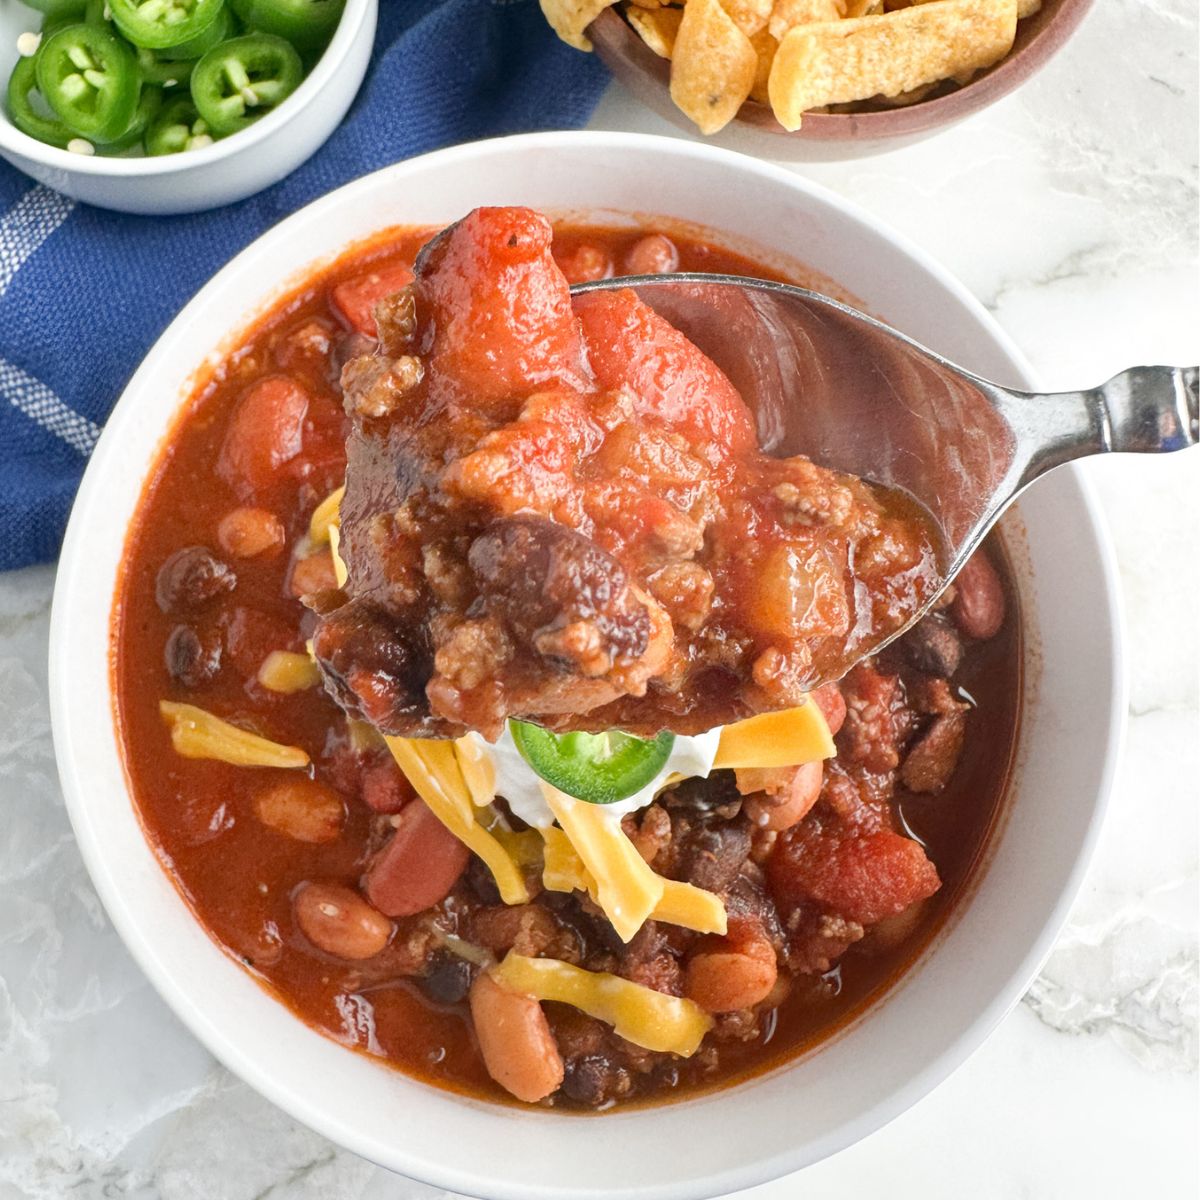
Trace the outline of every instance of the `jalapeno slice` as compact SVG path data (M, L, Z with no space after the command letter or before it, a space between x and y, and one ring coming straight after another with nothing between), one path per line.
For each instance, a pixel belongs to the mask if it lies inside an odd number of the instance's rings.
M167 87L174 87L188 82L195 65L193 61L177 61L168 59L143 48L139 48L136 53L137 63L144 83Z
M84 12L86 5L86 0L23 0L27 5L43 13L49 18L80 17Z
M212 144L214 140L206 123L200 116L189 96L180 96L167 102L151 122L145 136L143 144L147 155L158 156L202 148Z
M188 60L198 60L209 50L234 36L237 31L236 19L228 8L223 6L214 21L199 35L175 46L165 48L158 52L162 59L179 61Z
M311 50L326 43L337 25L344 10L346 0L229 0L237 15L249 28L284 38L301 50Z
M217 18L224 5L224 0L108 0L114 22L122 34L136 46L152 49L163 49L180 45L203 34Z
M161 88L154 86L144 86L141 91L139 102L129 126L121 136L108 143L103 143L99 148L106 154L118 153L141 143L151 123L161 108L163 95Z
M141 80L132 51L119 39L101 27L77 23L59 30L43 43L36 57L36 76L39 90L55 114L74 134L95 142L108 142L122 135L131 123L138 104Z
M518 751L538 776L570 796L593 804L611 804L631 796L649 784L660 772L669 758L675 738L667 731L648 741L617 730L598 734L578 733L555 734L539 726L511 719L508 727Z
M274 108L295 91L303 76L303 66L295 49L285 40L268 34L251 34L229 40L213 48L197 64L191 77L191 92L196 108L215 136L223 136L245 128Z
M35 102L41 98L37 85L35 61L33 57L21 57L16 63L7 85L6 106L8 114L14 126L27 135L49 145L65 148L74 135L55 115L46 115L38 111Z

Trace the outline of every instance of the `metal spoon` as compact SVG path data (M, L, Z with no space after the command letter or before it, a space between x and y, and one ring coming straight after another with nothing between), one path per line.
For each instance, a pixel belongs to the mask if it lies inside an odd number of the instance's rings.
M819 464L909 492L927 511L942 539L940 594L1009 505L1025 487L1050 470L1078 458L1106 452L1164 452L1195 445L1200 438L1199 367L1140 366L1128 369L1096 388L1042 395L1001 387L959 367L884 324L824 295L788 285L733 276L683 273L610 279L577 285L572 293L629 288L681 331L722 368L756 412L761 445L774 454L804 454ZM855 657L882 647L883 640Z

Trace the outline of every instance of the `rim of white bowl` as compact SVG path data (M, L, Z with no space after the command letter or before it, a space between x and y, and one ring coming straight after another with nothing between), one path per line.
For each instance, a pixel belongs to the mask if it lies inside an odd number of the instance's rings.
M0 107L0 147L53 168L86 175L120 178L139 178L195 171L251 148L267 139L297 116L318 94L347 58L372 10L377 7L379 0L346 0L346 5L333 36L320 58L295 92L277 108L244 130L215 141L209 146L179 154L150 157L112 157L78 154L41 142L18 129Z
M461 1172L453 1162L404 1150L402 1164L381 1161L381 1150L349 1120L323 1110L306 1095L281 1084L252 1057L234 1046L163 965L102 855L86 813L87 780L80 774L68 742L71 731L94 716L94 707L72 692L70 665L59 657L80 566L86 563L85 514L99 499L103 463L120 457L119 431L111 418L95 449L78 494L66 532L55 587L50 626L50 705L56 754L69 814L86 867L108 914L133 958L184 1025L225 1067L295 1119L364 1159L437 1187L492 1200L612 1200L613 1191L592 1186L511 1184ZM1109 717L1092 818L1061 881L1057 897L1032 944L990 1001L934 1059L895 1090L819 1140L714 1173L698 1188L693 1181L619 1193L658 1200L700 1200L752 1187L792 1173L855 1144L899 1116L955 1072L1017 1004L1049 954L1081 886L1103 827L1125 730L1127 688L1122 614L1115 557L1092 490L1080 472L1068 467L1087 513L1105 586L1099 601L1112 634ZM582 131L517 135L451 147L386 167L352 182L301 209L248 246L209 281L160 336L128 384L118 405L158 370L158 360L225 275L256 254L264 242L286 239L304 223L333 214L352 189L372 186L383 174L397 177L436 164L468 163L503 146L510 152L574 147L583 142L612 150L634 148L722 163L749 179L758 176L803 192L823 205L831 205L896 246L957 299L983 327L1032 389L1039 385L1035 374L1015 344L963 284L918 246L843 196L778 166L712 145L653 135ZM113 716L110 681L103 716L121 753ZM110 614L113 597L100 598ZM126 798L137 815L126 781Z

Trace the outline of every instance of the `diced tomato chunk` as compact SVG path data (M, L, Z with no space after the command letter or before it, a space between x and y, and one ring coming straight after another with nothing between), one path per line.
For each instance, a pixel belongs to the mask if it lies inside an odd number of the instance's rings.
M217 462L217 472L243 499L269 486L276 481L279 469L299 455L303 447L304 427L310 400L306 391L295 381L283 376L272 376L258 382L240 401L230 422Z
M768 864L768 879L772 891L780 904L815 903L826 911L866 926L896 914L935 893L941 885L935 868L917 842L885 829L861 835L825 825L811 818L783 834Z
M483 405L498 400L508 400L555 383L582 388L586 382L580 337L572 312L568 283L551 255L552 228L545 216L525 208L479 208L428 244L418 258L417 301L419 321L437 331L431 355L426 360L427 376L439 376L446 388L457 389L468 401Z
M413 279L412 268L402 262L387 262L376 265L364 274L342 282L332 289L331 296L333 304L350 327L361 334L374 338L377 332L373 309L379 302L410 284Z
M601 389L615 391L626 386L634 395L637 412L660 419L683 434L693 443L714 441L736 452L756 445L756 431L750 411L732 384L714 363L684 336L629 290L585 294L574 298L575 310L581 323L588 359Z

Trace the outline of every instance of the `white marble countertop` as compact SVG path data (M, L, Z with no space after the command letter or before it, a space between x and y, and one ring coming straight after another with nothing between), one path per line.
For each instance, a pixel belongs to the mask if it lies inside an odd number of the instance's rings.
M754 1200L852 1198L884 1190L896 1200L1125 1200L1130 1193L1173 1199L1200 1195L1197 1173L1197 815L1200 803L1200 450L1156 460L1123 458L1088 464L1116 544L1126 608L1131 685L1129 732L1105 838L1065 933L1027 998L962 1070L884 1131L806 1172L744 1194ZM303 1129L215 1065L157 998L110 929L80 862L57 789L46 708L46 635L52 568L0 575L0 1052L0 1200L135 1198L139 1200L403 1200L441 1195L385 1173ZM1198 278L1196 9L1193 0L1101 0L1067 51L1018 94L932 141L868 160L793 168L876 212L940 258L994 313L1052 387L1089 385L1134 362L1200 362L1200 282ZM596 113L595 127L676 133L614 88Z

